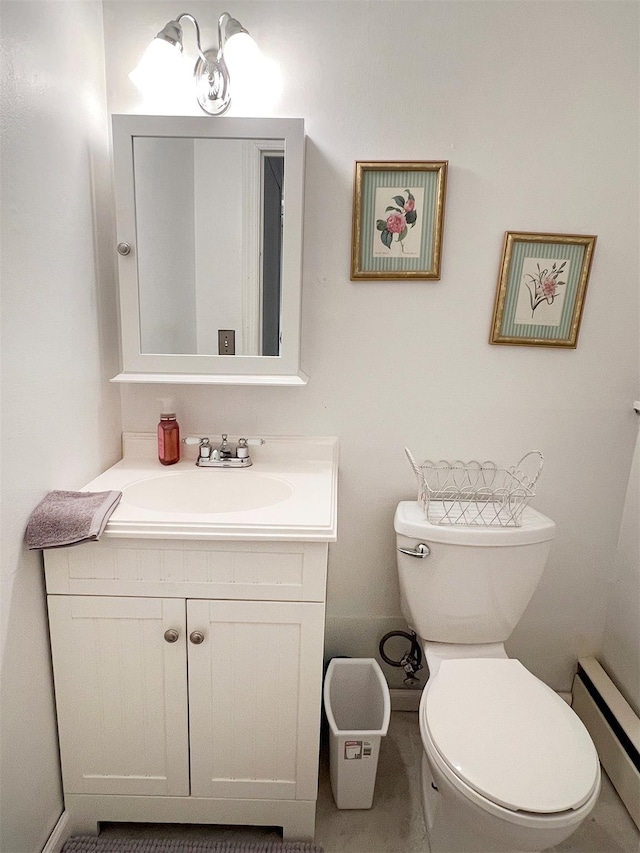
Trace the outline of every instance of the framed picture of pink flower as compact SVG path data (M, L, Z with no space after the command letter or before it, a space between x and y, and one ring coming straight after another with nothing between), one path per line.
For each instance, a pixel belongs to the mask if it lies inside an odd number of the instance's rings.
M498 344L565 347L576 348L592 260L597 236L506 232L495 302L490 343Z
M352 238L351 279L384 280L417 279L440 279L444 209L448 161L360 162L356 163L354 191Z

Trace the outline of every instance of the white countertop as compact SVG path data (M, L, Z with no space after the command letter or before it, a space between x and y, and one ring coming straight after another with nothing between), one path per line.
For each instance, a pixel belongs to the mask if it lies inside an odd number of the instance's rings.
M265 445L250 447L253 465L245 469L196 467L197 447L181 446L183 457L176 465L164 466L157 460L156 435L125 433L123 437L123 459L86 485L82 491L118 490L123 492L123 497L110 519L103 535L109 537L182 539L269 540L335 541L337 537L337 502L338 440L332 437L263 437ZM226 483L234 478L250 477L256 473L272 476L288 483L292 489L292 496L268 506L231 512L178 512L153 510L127 503L126 487L144 480L174 475L182 472L197 472L197 477L208 478L214 488L224 489ZM220 438L211 434L211 443L215 445ZM230 442L235 445L237 437L230 436Z

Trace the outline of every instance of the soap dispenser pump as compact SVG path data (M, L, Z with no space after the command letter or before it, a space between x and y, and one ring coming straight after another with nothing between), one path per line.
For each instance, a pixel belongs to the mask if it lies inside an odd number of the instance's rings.
M160 421L157 428L158 446L158 457L161 464L166 465L176 464L180 458L180 445L179 426L176 417L175 406L173 400L169 399L161 399L162 407L160 417Z

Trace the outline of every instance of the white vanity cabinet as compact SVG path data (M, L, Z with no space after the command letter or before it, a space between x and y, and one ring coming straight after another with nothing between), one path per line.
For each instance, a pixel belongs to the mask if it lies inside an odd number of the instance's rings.
M44 552L65 804L72 833L94 831L99 821L225 823L283 826L285 838L313 838L317 784L327 542L254 542L133 539L104 537L100 542Z

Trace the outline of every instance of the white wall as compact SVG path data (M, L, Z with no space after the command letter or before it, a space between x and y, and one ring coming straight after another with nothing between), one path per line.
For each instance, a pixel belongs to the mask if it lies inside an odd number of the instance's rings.
M243 345L242 285L241 269L243 224L243 210L244 146L239 146L235 140L215 140L201 139L194 142L194 191L196 262L195 267L197 304L198 353L218 355L218 330L235 330L235 346L237 354L246 354Z
M183 433L337 434L341 443L339 542L329 551L328 652L373 653L382 632L400 624L392 523L396 501L414 496L414 479L401 449L408 444L418 456L494 458L509 465L529 449L540 448L547 460L535 505L558 521L558 538L539 588L508 649L555 688L568 689L577 656L597 652L602 637L608 584L637 426L630 406L638 385L638 8L636 2L236 2L232 10L281 68L285 88L274 115L305 117L307 137L302 367L310 376L308 387L292 389L212 387L174 388ZM433 283L352 283L349 277L354 160L443 159L450 161L441 282ZM503 237L506 229L599 235L577 351L487 344ZM165 2L104 2L108 101L111 112L146 110L126 77L145 45L176 9ZM158 416L157 388L138 386L123 389L124 429L151 430ZM215 42L215 7L197 0L188 8L201 22L204 45ZM199 114L197 104L188 102L184 113Z
M2 363L3 371L2 474L1 663L2 803L0 849L5 853L35 853L41 849L62 811L57 745L41 556L25 549L22 536L29 513L49 489L77 489L119 456L119 399L106 379L117 372L117 336L113 273L113 242L105 112L102 13L100 2L5 2L1 4L3 85L0 102L2 133Z
M138 272L140 285L141 348L143 353L197 353L194 215L194 146L193 141L179 138L155 139L151 137L137 137L134 145L136 215L135 219Z

